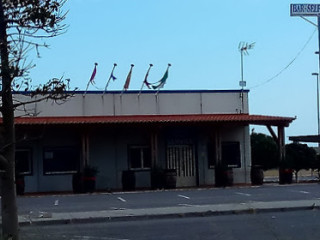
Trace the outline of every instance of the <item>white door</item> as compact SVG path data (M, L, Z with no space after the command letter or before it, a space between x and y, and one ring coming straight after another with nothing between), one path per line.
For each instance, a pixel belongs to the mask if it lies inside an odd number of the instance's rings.
M167 168L170 169L176 169L177 171L177 187L181 187L196 186L196 166L195 161L194 146L191 144L185 144L181 145L168 145L167 148Z

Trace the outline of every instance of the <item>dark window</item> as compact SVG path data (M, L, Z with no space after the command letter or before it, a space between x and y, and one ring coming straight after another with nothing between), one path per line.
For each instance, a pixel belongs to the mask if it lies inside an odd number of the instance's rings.
M208 166L209 168L213 168L216 164L216 145L214 141L210 141L207 145L207 150Z
M31 149L17 149L15 153L15 163L16 173L19 175L32 175L32 153Z
M129 164L131 169L147 169L151 168L151 152L149 147L147 146L130 146L129 149Z
M75 147L65 147L63 148L45 148L44 152L43 167L44 174L48 175L53 174L63 174L76 173L79 168L80 159L79 158L79 152L77 148Z
M240 168L241 166L240 144L240 142L222 142L222 163L227 166L230 167Z

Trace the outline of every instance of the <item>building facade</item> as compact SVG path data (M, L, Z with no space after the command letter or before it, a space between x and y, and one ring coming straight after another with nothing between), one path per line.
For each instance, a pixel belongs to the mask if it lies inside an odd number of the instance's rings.
M151 188L152 172L157 169L176 169L176 187L214 186L217 180L216 166L224 166L232 170L234 184L250 184L250 171L251 165L249 124L255 124L278 127L279 144L284 138L284 130L294 118L250 115L248 108L248 91L234 90L216 91L200 90L196 91L144 91L140 93L136 91L118 92L76 92L72 98L62 104L47 101L30 104L25 108L16 111L17 146L16 159L18 175L24 175L26 192L45 192L72 191L72 176L87 165L97 168L96 189L101 191L122 189L124 171L132 170L135 177L135 186L138 190ZM17 99L29 99L26 95L14 94Z

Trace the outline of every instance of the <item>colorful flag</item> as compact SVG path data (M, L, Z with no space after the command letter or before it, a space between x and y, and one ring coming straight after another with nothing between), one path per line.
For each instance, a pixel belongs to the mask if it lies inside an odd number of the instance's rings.
M166 71L162 78L157 82L156 81L156 85L152 85L153 90L154 89L158 89L163 88L163 87L165 84L168 77L168 73L169 67L172 65L170 64L169 63Z
M89 81L91 84L95 84L94 79L96 74L97 68L96 70L96 66L99 64L95 63L94 69L92 73L91 77Z
M150 70L153 65L154 64L150 64L149 67L149 68L145 76L145 78L143 82L150 90L151 88L151 82L150 84L147 80Z
M125 84L123 88L125 90L127 90L129 87L130 82L132 73L132 69L134 65L135 64L131 64L131 67L127 77L126 80Z

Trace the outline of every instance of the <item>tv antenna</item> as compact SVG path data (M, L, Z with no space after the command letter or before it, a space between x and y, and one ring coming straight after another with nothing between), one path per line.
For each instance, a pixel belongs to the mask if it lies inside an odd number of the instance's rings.
M240 80L239 84L242 89L243 91L243 89L246 85L246 81L244 81L243 74L243 56L245 55L249 55L248 50L250 50L254 48L255 44L255 42L254 42L250 44L249 44L245 42L240 42L238 48L241 54L241 82Z

